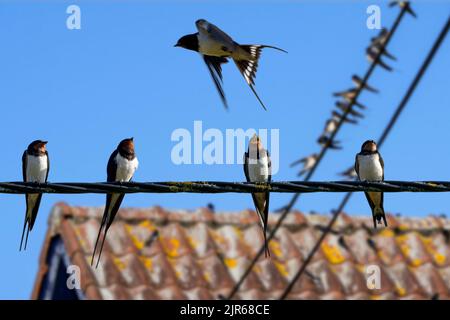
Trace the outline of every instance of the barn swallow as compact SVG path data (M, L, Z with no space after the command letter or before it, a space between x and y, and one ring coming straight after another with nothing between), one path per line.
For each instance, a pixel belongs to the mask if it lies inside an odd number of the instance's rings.
M23 181L28 182L43 183L47 182L48 175L50 166L48 154L46 147L47 141L34 140L27 148L24 152L22 158L22 165ZM38 193L34 194L26 194L26 209L25 218L19 251L22 250L22 246L25 230L28 224L24 248L26 251L28 236L34 225L38 212L42 196L42 193Z
M132 178L139 164L135 153L133 137L121 141L115 151L110 156L107 166L107 182L129 182ZM107 194L106 199L106 203L103 216L91 260L91 266L92 266L98 243L102 230L104 231L97 262L96 267L97 268L101 255L106 237L107 232L111 225L119 209L124 197L124 193L113 193L111 194Z
M369 62L373 63L378 55L378 52L371 47L370 47L366 49L367 58L369 61ZM378 62L379 65L386 70L391 72L394 69L388 65L379 57Z
M249 144L248 151L244 155L244 171L247 182L271 182L271 161L269 152L263 147L259 137L255 134L251 139ZM270 253L266 236L269 211L269 200L270 192L261 192L259 193L252 193L252 197L257 213L259 216L262 229L264 234L265 254L266 257L270 256Z
M356 154L355 165L355 170L360 181L367 181L376 182L384 180L384 162L379 152L378 152L376 143L372 140L368 140L363 143L360 153ZM382 218L386 227L387 223L383 206L384 192L365 192L366 197L372 211L374 227L375 229L377 226L377 221L380 225Z
M317 161L318 156L319 155L315 153L301 159L297 160L290 165L290 167L292 167L300 163L303 163L303 167L302 169L298 174L299 178L301 176L312 169L315 165Z
M227 63L229 57L233 60L254 94L264 109L266 110L265 105L259 97L254 87L255 83L254 80L256 76L260 56L263 48L271 48L288 53L284 50L277 47L266 45L241 45L234 41L230 36L213 24L203 19L196 20L197 33L186 35L180 38L175 46L198 52L202 55L204 62L205 62L225 107L228 108L228 106L224 91L222 87L222 64Z
M397 59L393 54L389 53L387 49L384 46L384 45L377 43L373 44L369 47L369 48L377 54L379 54L382 50L382 53L381 54L394 61L398 60Z
M338 102L336 102L336 106L341 110L344 112L349 112L347 113L355 117L360 118L364 118L364 115L361 113L357 111L352 108L348 108L348 106L347 104L343 104Z
M349 102L351 101L346 102L340 101L336 101L335 105L340 109L345 111L349 106ZM354 102L353 100L353 105L354 105L363 110L366 110L367 108L366 106L359 102L355 100Z
M387 28L382 28L379 33L376 37L372 37L370 41L371 41L371 45L383 45L385 44L390 33L389 32Z
M338 97L342 97L346 99L347 100L351 100L355 97L357 92L358 92L358 89L354 88L349 88L351 89L343 90L345 91L335 92L334 91L333 96Z
M328 148L336 150L338 150L342 149L342 146L340 146L340 141L336 140L334 140L330 141L330 138L324 135L321 135L317 141L322 147L325 147L328 143Z
M395 0L397 1L392 1L389 3L389 7L393 7L393 6L397 5L401 8L406 8L405 10L411 15L415 18L417 18L417 16L415 12L411 9L410 2L408 1L403 1Z
M327 120L322 134L325 135L330 135L335 131L336 131L339 120L337 117L332 117L332 118Z
M374 88L367 84L368 83L363 84L363 79L361 79L358 75L354 74L352 77L352 80L355 85L359 88L362 87L362 88L374 93L379 93L379 90Z
M337 111L336 110L332 110L332 116L339 120L339 121L343 118L343 114L341 114ZM347 115L343 121L346 123L355 124L355 126L358 122L356 120L352 119L350 119Z
M347 178L351 180L355 179L357 176L354 166L353 166L340 173L339 174L339 175Z

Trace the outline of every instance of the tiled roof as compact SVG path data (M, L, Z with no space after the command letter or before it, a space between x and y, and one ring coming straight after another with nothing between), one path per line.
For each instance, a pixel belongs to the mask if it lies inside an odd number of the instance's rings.
M90 268L90 260L103 209L87 207L72 207L60 202L54 207L49 220L49 230L41 253L40 266L32 297L37 298L44 277L48 269L46 263L51 240L56 236L61 237L70 262L80 267L82 292L87 299L217 299L221 294L226 297L262 243L262 238L257 215L251 210L234 213L214 213L205 207L195 211L173 210L168 211L158 207L143 209L121 209L110 230L98 269ZM400 218L388 215L389 228L372 230L372 217L358 218L342 214L308 267L308 275L302 276L289 295L289 299L428 299L438 295L440 299L448 299L450 295L450 220L439 216L430 216L426 218ZM312 247L330 217L291 212L274 239L270 244L271 258L261 258L236 295L236 299L277 299ZM369 290L366 283L366 269L367 265L379 265L381 273L381 289ZM269 227L275 225L278 214L270 214Z

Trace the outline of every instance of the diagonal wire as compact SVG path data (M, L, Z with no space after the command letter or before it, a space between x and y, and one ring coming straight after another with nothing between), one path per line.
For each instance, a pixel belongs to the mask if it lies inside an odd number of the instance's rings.
M381 57L384 52L384 48L389 44L391 38L396 31L408 7L402 7L399 14L393 24L384 44L379 51L362 80L361 85L357 87L355 94L349 103L347 108L340 119L335 129L329 138L323 146L318 156L315 164L307 174L304 180L309 181L331 144L351 110L369 79L378 63ZM264 251L264 244L257 253L243 274L228 295L227 299L232 299L239 289L248 275L249 275L254 266ZM290 202L284 207L276 224L270 233L267 239L268 243L272 239L286 217L293 207L300 196L300 193L296 193L292 198Z
M379 147L383 144L413 93L436 53L446 36L450 28L450 15L447 21L419 70L414 79L403 98L382 134L378 142ZM352 194L350 191L343 199L338 209L334 211L334 215L311 251L303 263L301 267L295 275L281 296L280 295L280 300L284 300L290 292L294 285L305 271L306 268L319 248L326 236L331 230L338 217L349 200Z

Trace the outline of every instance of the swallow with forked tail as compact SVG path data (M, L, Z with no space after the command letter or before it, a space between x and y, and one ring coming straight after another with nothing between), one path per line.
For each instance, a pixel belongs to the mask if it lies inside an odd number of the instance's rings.
M352 80L355 85L359 88L361 87L366 90L375 93L379 93L379 90L372 87L366 83L364 84L362 79L357 75L356 74L352 76Z
M383 159L378 151L376 143L372 140L368 140L363 143L360 153L356 154L355 165L355 170L360 181L365 181L376 182L384 180L384 163ZM377 221L380 225L382 218L386 227L387 225L386 217L383 206L384 192L364 192L372 211L374 227L375 229L377 226Z
M110 156L107 166L107 182L130 182L138 166L138 160L135 153L133 137L121 141L115 151ZM107 232L112 224L115 217L124 198L124 193L113 193L111 194L107 194L106 199L106 203L102 219L101 224L95 244L93 254L92 253L91 265L93 265L96 250L102 230L103 230L103 238L101 244L96 267L98 266L105 241Z
M343 118L343 114L342 114L335 110L332 110L332 116L336 118L339 122ZM347 115L342 122L353 124L355 125L359 123L354 119L350 119Z
M271 161L269 152L263 147L259 137L255 134L250 141L248 151L244 155L244 171L247 182L271 182ZM257 213L259 217L264 236L265 252L266 257L270 256L270 253L266 236L269 211L269 200L270 192L264 192L252 193L252 197Z
M203 19L196 20L197 33L186 35L180 38L175 46L198 52L202 55L221 98L226 109L228 105L222 85L222 64L227 63L229 57L233 60L254 94L264 109L266 110L265 105L259 97L254 87L255 83L254 80L256 76L260 56L263 48L270 48L285 52L285 50L277 47L266 45L241 45L234 41L230 36L213 24Z
M22 165L23 181L28 182L43 183L47 182L50 167L48 153L46 149L47 141L34 140L27 148L24 152L22 158ZM23 240L26 228L27 230L24 247L24 251L26 249L29 233L32 229L34 225L38 212L42 196L41 192L34 194L26 194L26 209L24 225L19 250L22 250Z
M299 178L301 176L312 169L315 165L317 161L318 156L319 155L315 153L301 159L297 160L290 165L292 167L300 163L303 163L303 167L301 171L298 174Z

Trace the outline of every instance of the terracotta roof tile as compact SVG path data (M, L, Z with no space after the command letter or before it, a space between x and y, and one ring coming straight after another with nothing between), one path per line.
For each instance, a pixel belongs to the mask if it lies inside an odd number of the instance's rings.
M41 284L48 271L47 258L52 240L57 236L61 237L70 262L80 266L82 291L87 299L217 299L228 294L242 274L263 242L259 220L254 210L246 210L239 213L214 213L207 208L200 208L194 211L178 210L166 210L160 207L140 209L121 209L109 231L100 263L96 270L89 265L104 208L71 207L60 202L53 209L49 221L49 228L39 261L40 266L33 292L34 299L39 295ZM442 216L431 216L422 219L388 216L389 228L372 229L372 217L352 217L343 213L306 269L306 273L294 285L287 299L429 299L434 296L448 300L450 289L450 221ZM295 211L290 213L270 245L271 259L260 258L236 295L236 299L277 299L298 270L330 219L331 215L305 214ZM368 267L379 267L381 289L368 289ZM279 218L279 214L270 214L269 228L273 227Z

